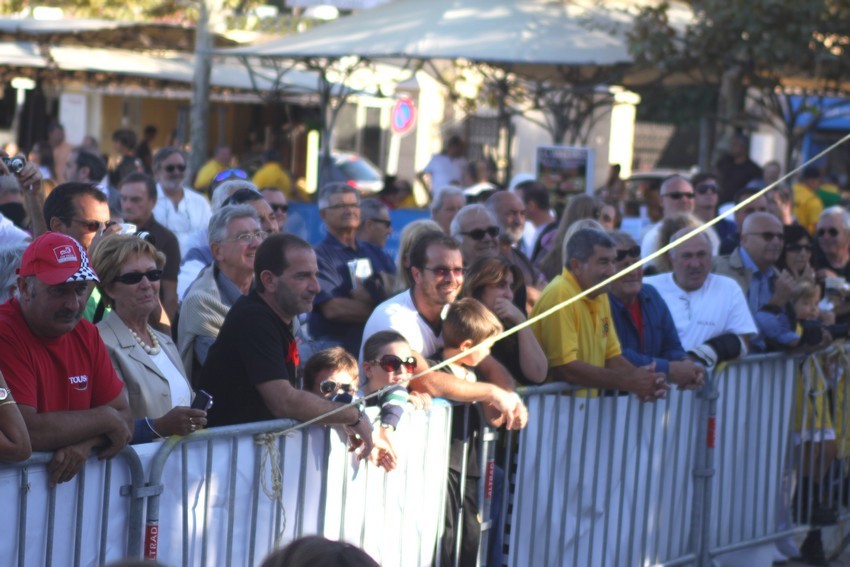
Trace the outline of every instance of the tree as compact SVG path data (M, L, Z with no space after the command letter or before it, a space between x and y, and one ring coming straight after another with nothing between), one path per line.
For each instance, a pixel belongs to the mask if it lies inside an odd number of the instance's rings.
M804 135L817 127L827 113L846 102L822 104L828 96L850 95L850 83L843 78L850 76L850 38L845 34L850 27L850 7L845 0L824 0L820 2L801 2L797 0L692 0L689 4L694 17L683 25L675 25L672 11L682 6L665 2L660 5L642 8L627 34L630 51L638 65L659 70L660 79L715 85L718 91L718 105L715 119L720 138L725 138L736 130L747 129L754 118L766 119L787 137L786 165L790 165ZM759 116L748 115L745 111L746 96L759 111Z

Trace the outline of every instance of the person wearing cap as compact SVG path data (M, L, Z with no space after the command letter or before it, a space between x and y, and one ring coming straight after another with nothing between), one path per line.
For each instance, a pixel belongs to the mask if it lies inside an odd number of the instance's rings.
M157 151L153 160L154 176L157 182L157 202L153 212L154 216L158 222L173 232L178 239L181 252L184 256L190 248L189 240L196 231L206 229L211 215L210 204L203 195L183 185L186 175L186 157L180 149L173 147L164 147Z
M70 480L80 469L95 448L100 459L112 458L130 442L133 425L126 392L111 363L105 346L95 326L82 318L90 283L99 281L82 246L73 238L57 232L48 232L33 241L24 253L18 275L19 299L13 299L0 306L0 371L5 377L25 421L34 451L55 451L48 469L50 486Z

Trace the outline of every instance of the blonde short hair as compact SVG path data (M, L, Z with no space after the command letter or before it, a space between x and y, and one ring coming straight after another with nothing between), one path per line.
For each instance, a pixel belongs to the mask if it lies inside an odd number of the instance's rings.
M103 238L91 250L91 264L100 279L99 288L102 294L103 300L107 306L114 307L114 302L104 290L104 286L109 284L119 275L124 264L132 257L138 255L147 256L154 260L157 268L161 270L165 263L165 255L156 249L154 245L140 237L135 235L111 235Z

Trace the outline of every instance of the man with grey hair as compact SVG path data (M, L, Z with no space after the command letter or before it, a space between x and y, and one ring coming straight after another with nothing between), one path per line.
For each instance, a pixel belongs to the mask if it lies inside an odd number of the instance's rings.
M539 289L535 286L545 284L542 276L532 263L527 254L523 252L526 211L524 202L516 193L508 191L497 191L486 200L485 206L497 220L500 230L500 251L509 261L520 269L523 275L527 298L532 306L539 297Z
M196 231L205 229L208 225L211 214L210 205L203 195L184 186L186 175L186 157L178 147L164 147L157 151L153 159L154 176L157 183L157 201L153 213L158 222L173 232L178 239L181 252L184 256L191 248L190 238Z
M695 209L695 191L689 180L679 175L675 175L665 179L660 188L661 203L663 214L662 220L651 226L644 235L641 244L641 254L644 259L658 250L661 246L659 239L663 220L684 213L693 214ZM719 248L720 242L716 235L712 235L712 250L715 254Z
M319 196L319 211L327 229L327 236L315 248L318 263L321 292L315 297L314 306L309 319L309 329L317 350L334 346L342 346L350 353L356 356L359 351L364 326L374 307L388 296L388 276L395 276L396 267L391 258L375 245L356 239L356 232L360 225L360 195L357 190L343 183L335 183L324 187Z
M654 363L641 367L635 367L622 356L620 343L615 331L608 298L604 288L600 288L532 325L532 329L546 354L549 364L549 379L569 383L580 388L590 389L591 396L606 391L634 393L641 401L651 402L663 397L669 388L665 383L665 374L655 371ZM531 314L535 316L594 287L613 275L616 256L615 243L609 235L599 229L579 229L570 239L567 248L566 265L561 275L555 277L543 291Z
M471 204L463 207L452 221L450 234L460 243L464 264L469 267L476 259L497 256L500 252L498 239L501 232L496 217L483 204Z
M816 225L815 244L812 261L819 281L825 283L827 278L842 278L846 281L850 281L850 213L843 207L836 205L825 209L820 214ZM834 310L838 322L843 323L850 321L850 303L846 299L846 294L834 286L828 286L827 292L834 305Z
M261 228L256 209L246 204L224 206L211 217L208 230L208 240L214 259L213 264L203 269L188 291L182 303L178 327L178 346L187 375L193 383L198 378L200 369L204 364L210 347L217 337L227 312L236 300L249 292L253 277L254 258L257 249L267 235Z
M462 207L466 204L466 199L464 193L460 188L452 186L447 186L439 191L434 197L431 207L431 217L443 230L447 234L451 233L450 227L453 220Z
M681 243L669 252L673 271L645 278L644 283L654 286L667 305L672 315L683 347L690 356L708 368L714 367L717 363L746 355L749 339L757 334L757 328L743 292L735 281L725 276L711 273L712 256L710 242L706 234L700 233ZM690 233L694 229L684 228L670 238L674 241Z
M360 225L357 232L357 238L362 241L370 243L383 250L392 231L389 209L386 205L376 198L362 200L360 210Z
M20 266L23 253L28 245L27 241L18 244L8 245L0 245L0 304L5 302L12 298L18 297L17 288L17 270Z

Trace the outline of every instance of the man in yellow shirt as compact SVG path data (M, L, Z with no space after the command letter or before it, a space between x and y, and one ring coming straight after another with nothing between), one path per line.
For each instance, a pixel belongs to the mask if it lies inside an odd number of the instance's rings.
M580 387L594 389L587 393L592 396L598 395L597 389L633 393L642 401L654 401L663 397L669 388L662 373L655 372L652 366L636 368L623 357L612 319L609 301L604 289L600 289L564 307L533 325L532 329L546 354L549 364L549 379L566 382ZM532 312L533 317L609 278L614 272L614 263L617 255L615 244L609 235L599 229L581 229L571 237L566 248L566 266L561 275L553 279L542 293Z
M263 165L253 176L252 181L257 188L261 190L274 188L282 192L288 200L293 200L291 178L283 168L279 161L279 155L277 150L268 150L263 153Z
M817 192L820 186L820 170L816 167L811 166L804 169L799 182L793 185L793 211L798 222L813 235L820 215L824 208L824 204Z
M194 188L203 194L208 194L209 185L218 173L230 167L231 157L232 159L231 149L226 145L221 145L216 148L212 158L205 163L198 172L194 184Z

